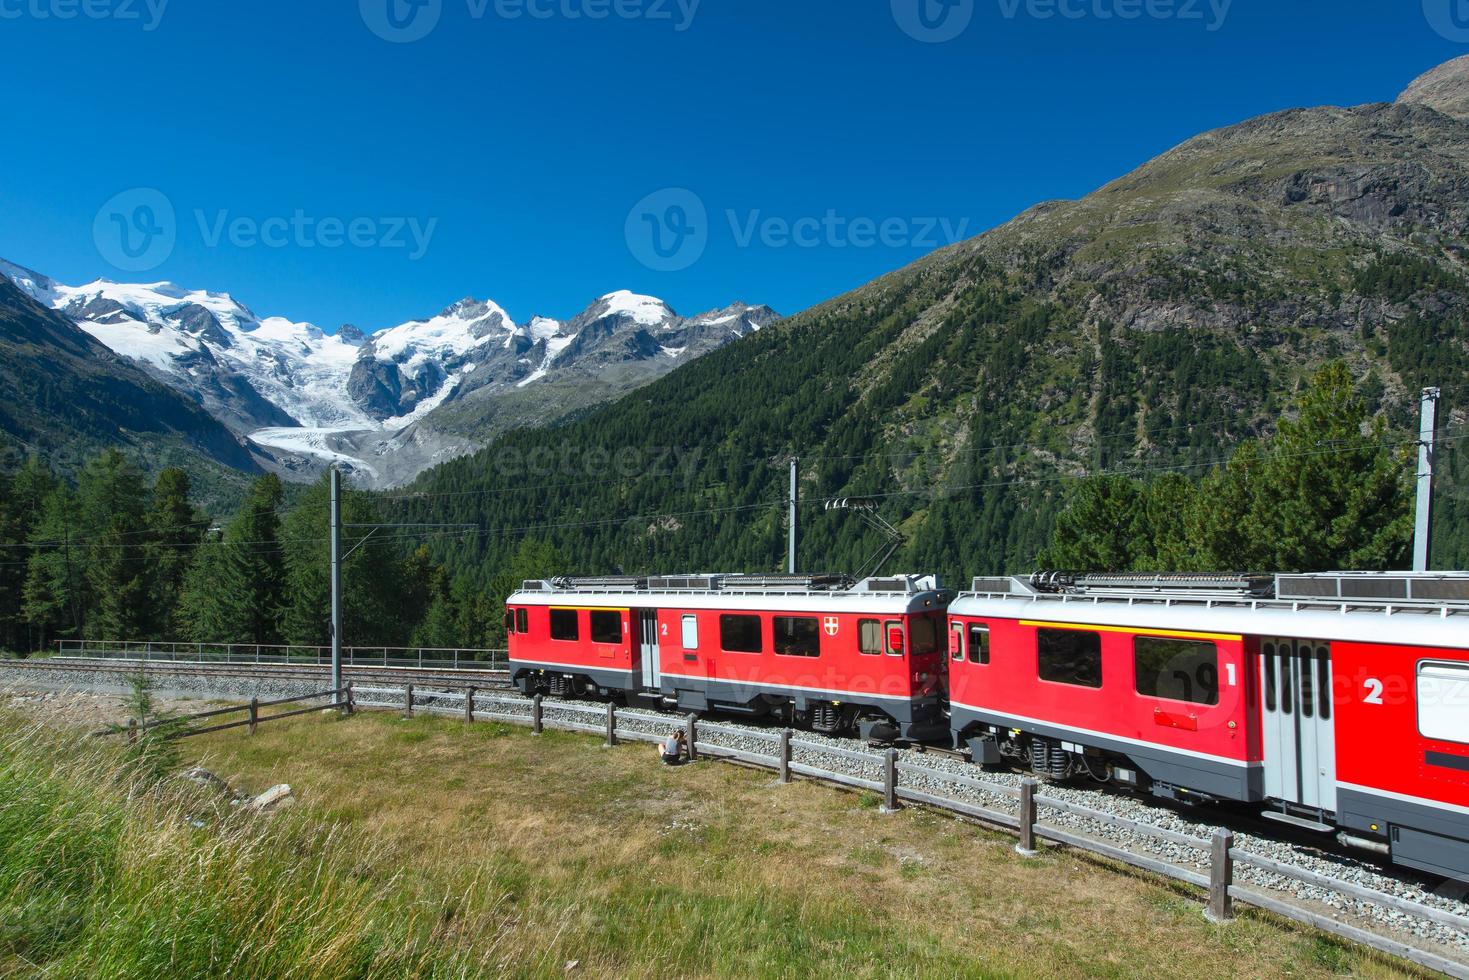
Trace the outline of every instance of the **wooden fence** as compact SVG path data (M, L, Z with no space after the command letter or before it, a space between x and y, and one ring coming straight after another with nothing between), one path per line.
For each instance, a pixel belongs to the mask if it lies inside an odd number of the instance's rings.
M350 716L355 710L353 686L349 681L343 688L300 696L263 701L254 698L246 705L222 708L178 717L159 718L149 721L129 718L126 725L112 727L91 733L95 737L126 735L129 744L137 742L142 735L156 731L164 740L176 740L245 727L254 735L259 725L325 710L341 710ZM262 710L330 698L330 703L263 715ZM244 719L212 724L201 728L193 727L196 722L222 718L244 713Z

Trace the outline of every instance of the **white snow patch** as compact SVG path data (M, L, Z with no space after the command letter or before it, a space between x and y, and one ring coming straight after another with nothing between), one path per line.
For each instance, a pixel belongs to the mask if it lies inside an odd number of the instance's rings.
M611 293L601 297L600 301L608 305L607 315L625 315L646 326L657 326L674 318L675 314L664 302L656 298L636 294L624 290Z

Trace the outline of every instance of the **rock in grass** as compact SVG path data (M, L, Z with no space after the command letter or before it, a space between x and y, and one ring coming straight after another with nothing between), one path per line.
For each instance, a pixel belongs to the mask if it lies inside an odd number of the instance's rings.
M221 778L209 771L201 767L195 766L181 773L180 778L211 787L226 793L231 792L229 785Z
M246 806L250 809L262 812L269 812L281 809L294 803L295 799L290 786L286 784L280 784L265 791L250 801Z

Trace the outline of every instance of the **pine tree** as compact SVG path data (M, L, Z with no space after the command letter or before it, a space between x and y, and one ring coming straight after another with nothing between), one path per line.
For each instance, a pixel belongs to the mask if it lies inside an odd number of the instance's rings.
M143 638L158 616L149 584L150 573L145 516L147 492L141 471L119 450L106 450L88 463L79 475L77 493L78 521L84 540L85 564L83 602L86 636L91 639L128 640Z
M242 509L229 524L220 540L203 544L185 579L180 615L183 633L192 641L270 645L281 642L281 619L284 602L284 577L281 560L279 509L283 499L283 489L278 477L271 474L256 480Z
M150 539L147 551L153 570L153 606L157 618L150 625L150 637L172 640L180 636L179 604L186 574L204 535L206 522L189 499L192 487L188 474L181 469L169 468L161 472L155 485L147 517Z
M22 616L31 629L35 646L43 649L55 638L79 638L83 629L81 584L83 564L76 547L71 544L78 511L74 493L65 484L55 488L46 496L40 517L30 538L32 549L28 562L23 594Z

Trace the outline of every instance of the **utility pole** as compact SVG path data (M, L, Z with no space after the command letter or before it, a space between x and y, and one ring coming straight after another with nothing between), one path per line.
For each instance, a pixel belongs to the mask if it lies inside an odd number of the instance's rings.
M332 689L339 692L343 687L341 652L342 617L341 534L342 529L341 514L341 476L339 468L334 463L330 472L330 544Z
M798 493L799 459L794 457L791 461L790 476L789 505L789 535L788 558L788 572L792 575L797 574L798 520Z
M343 691L342 654L342 568L344 563L361 548L380 530L398 529L478 530L477 525L455 524L416 524L404 523L344 524L342 518L342 486L340 468L334 464L330 471L331 644L333 690ZM343 553L342 534L344 528L368 531L348 550Z
M1436 460L1436 430L1437 406L1442 391L1437 387L1424 389L1422 393L1418 472L1417 481L1417 508L1414 547L1414 572L1428 572L1430 555L1432 518L1433 479Z

